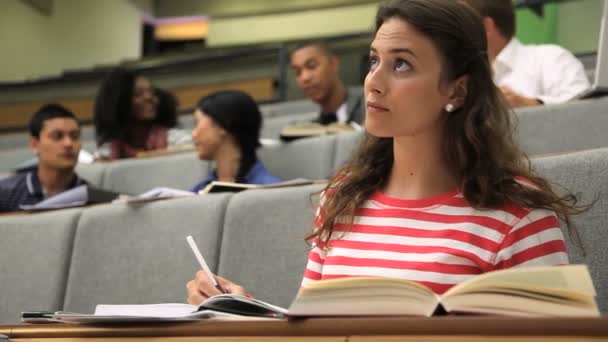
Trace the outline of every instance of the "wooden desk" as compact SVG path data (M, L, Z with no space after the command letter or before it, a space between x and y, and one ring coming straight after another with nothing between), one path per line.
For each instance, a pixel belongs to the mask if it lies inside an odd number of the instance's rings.
M351 319L335 318L288 321L252 321L240 322L230 321L218 322L208 321L168 324L95 326L58 324L34 325L0 326L0 333L9 337L11 341L92 341L96 342L123 341L137 342L144 341L178 341L182 342L199 341L296 341L300 342L317 341L323 342L412 341L471 341L475 342L488 341L608 341L608 317L589 319L529 319L498 317L472 317L399 318L355 318Z

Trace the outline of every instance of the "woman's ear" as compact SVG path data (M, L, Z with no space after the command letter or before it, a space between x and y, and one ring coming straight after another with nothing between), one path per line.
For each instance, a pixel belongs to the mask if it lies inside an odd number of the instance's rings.
M223 139L224 139L229 136L229 134L227 130L222 127L218 125L218 135Z
M468 83L469 79L468 75L463 75L453 82L450 91L448 99L449 103L453 105L455 109L462 107L465 102L466 98L468 94Z
M33 153L34 153L37 157L39 153L38 148L39 143L39 139L32 136L30 136L29 141L30 148L31 148Z

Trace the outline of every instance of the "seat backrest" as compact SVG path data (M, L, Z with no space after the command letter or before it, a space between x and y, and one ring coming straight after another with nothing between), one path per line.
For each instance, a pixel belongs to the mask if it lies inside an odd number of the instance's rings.
M5 173L10 172L18 166L27 161L35 157L30 147L19 147L17 148L0 150L0 172Z
M334 171L343 166L346 162L350 160L353 154L364 136L364 132L355 132L353 133L340 134L336 136L336 149L334 163L333 167Z
M213 272L217 267L223 219L230 194L213 194L208 195L153 202L137 206L122 204L102 205L84 210L75 234L74 248L63 310L91 313L97 304L142 304L186 301L185 285L200 267L186 241L188 234L193 236Z
M273 139L278 139L281 131L284 127L295 124L300 123L306 123L311 121L319 115L318 112L306 112L304 113L278 116L266 118L263 119L263 123L260 135L262 138Z
M137 194L142 193L155 187L170 187L185 190L189 190L197 183L207 176L210 166L209 162L199 160L195 153L182 153L173 155L149 158L137 159L126 159L112 162L108 164L102 184L103 189L129 194Z
M600 98L561 104L519 109L516 112L517 128L515 136L517 141L528 154L533 155L567 152L604 147L608 147L608 98Z
M102 183L107 165L106 163L90 163L92 164L79 163L76 167L75 171L78 175L80 177L84 179L92 185L98 187L102 187Z
M300 285L307 258L309 247L303 239L310 230L313 222L314 208L310 198L311 194L320 190L323 186L317 185L306 186L277 189L265 189L245 191L234 195L229 202L224 225L224 231L220 253L219 274L241 284L257 298L285 307L291 303Z
M551 182L556 184L555 190L567 189L577 196L582 204L588 204L597 200L588 211L573 217L573 222L580 239L580 244L575 243L570 237L566 226L562 227L567 239L570 259L570 263L584 263L588 265L598 294L598 304L604 313L608 312L608 189L608 148L598 149L532 159L534 168Z
M71 209L52 212L29 214L17 214L0 217L0 285L0 324L14 324L20 322L20 312L25 311L53 311L62 310L74 235L81 209Z
M332 173L335 153L335 136L323 136L319 137L301 139L276 146L268 146L260 149L258 153L259 157L267 167L271 174L284 180L288 180L297 178L318 179L326 179Z
M296 114L315 112L318 113L320 109L319 105L308 99L304 99L302 100L295 100L269 104L265 104L260 106L260 110L264 118L264 119L272 117L283 116L290 116Z

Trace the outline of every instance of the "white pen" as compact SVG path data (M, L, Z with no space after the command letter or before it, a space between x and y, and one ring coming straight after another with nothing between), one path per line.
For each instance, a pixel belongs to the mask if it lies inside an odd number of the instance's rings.
M215 288L219 290L222 293L228 293L219 283L216 279L214 275L209 268L206 262L196 244L193 238L189 235L186 239L192 250L202 269L213 284Z

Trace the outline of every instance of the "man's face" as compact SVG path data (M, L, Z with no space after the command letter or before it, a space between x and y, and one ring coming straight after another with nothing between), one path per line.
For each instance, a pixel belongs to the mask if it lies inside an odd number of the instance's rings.
M45 121L40 132L39 138L31 137L30 142L32 148L39 159L39 166L46 167L58 170L68 170L74 168L78 160L78 155L81 147L80 138L80 128L78 122L70 118L53 118Z
M295 75L297 85L303 92L306 97L318 103L322 102L330 96L337 84L339 68L337 57L326 54L321 48L314 46L306 46L293 52L291 56L291 66Z

